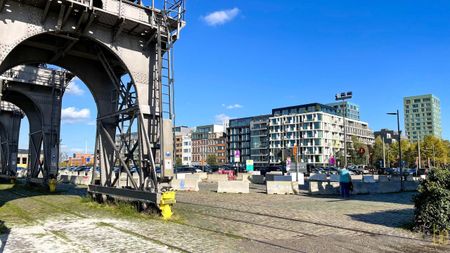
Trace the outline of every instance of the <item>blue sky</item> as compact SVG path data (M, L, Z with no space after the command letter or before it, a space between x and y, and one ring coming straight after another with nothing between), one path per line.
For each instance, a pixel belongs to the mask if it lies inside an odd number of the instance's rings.
M396 128L395 119L386 115L387 111L402 110L402 100L404 96L433 93L441 99L444 138L450 139L450 88L450 30L450 6L447 1L407 1L305 0L280 1L256 0L235 1L231 0L187 0L187 24L175 48L176 101L177 124L192 126L213 123L219 119L241 117L270 113L272 108L313 102L333 102L335 93L343 91L354 91L353 102L360 105L362 120L367 121L372 129ZM85 149L85 139L91 151L93 147L96 110L92 97L83 84L76 82L84 93L66 94L63 105L67 115L85 116L82 120L64 120L61 136L67 152ZM21 138L21 147L27 147L25 138ZM89 109L89 115L80 110Z

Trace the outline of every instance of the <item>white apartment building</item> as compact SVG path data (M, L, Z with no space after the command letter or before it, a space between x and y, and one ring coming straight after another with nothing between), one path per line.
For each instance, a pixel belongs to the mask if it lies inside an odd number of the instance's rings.
M192 164L192 140L190 134L182 137L182 164L185 166L191 166Z
M330 106L315 103L311 104L282 108L274 109L269 124L270 164L280 164L282 161L282 151L288 149L292 150L296 143L298 147L299 161L307 163L316 166L327 166L331 157L338 157L339 153L344 151L344 122L342 116L337 115L336 109ZM361 142L372 145L374 142L374 136L372 130L369 129L368 123L352 119L346 119L347 139L348 147L351 147L352 136L356 136Z

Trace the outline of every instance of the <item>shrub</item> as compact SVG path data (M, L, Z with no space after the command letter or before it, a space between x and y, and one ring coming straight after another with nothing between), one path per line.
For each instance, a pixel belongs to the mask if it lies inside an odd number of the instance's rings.
M421 183L418 190L420 192L414 197L415 207L415 230L430 234L436 231L450 231L450 171L445 169L433 169L429 174L426 180Z

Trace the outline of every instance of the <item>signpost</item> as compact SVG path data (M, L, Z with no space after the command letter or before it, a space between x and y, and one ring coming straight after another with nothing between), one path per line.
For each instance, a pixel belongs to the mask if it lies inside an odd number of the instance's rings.
M234 161L235 163L239 163L240 161L240 151L239 150L235 150L234 155Z
M254 171L254 161L252 160L247 160L246 163L246 171L249 172Z

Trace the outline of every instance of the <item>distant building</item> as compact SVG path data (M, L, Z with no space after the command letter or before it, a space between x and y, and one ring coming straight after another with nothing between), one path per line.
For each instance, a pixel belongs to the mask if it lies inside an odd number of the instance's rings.
M391 130L387 129L382 129L379 131L375 131L374 134L375 140L378 136L379 137L383 140L384 140L384 143L389 144L389 145L398 141L398 132L396 131ZM403 136L400 138L404 139L407 137Z
M243 118L233 119L229 121L229 125L227 129L227 162L234 165L237 164L241 167L245 166L247 160L253 160L255 168L269 166L269 159L268 124L270 115L261 115L263 116L258 116ZM237 150L241 156L237 160L235 156Z
M342 116L338 114L337 109L331 106L317 103L273 109L269 125L270 159L270 164L280 164L284 162L283 151L288 150L292 151L294 146L298 145L299 161L316 166L328 166L331 157L337 157L344 149L344 122ZM347 137L347 143L351 143L353 135L363 143L368 144L373 144L374 140L373 132L369 128L368 123L348 118L346 119Z
M177 126L179 127L174 127L175 143L175 163L178 159L182 161L182 165L191 166L192 150L191 139L192 129L186 126Z
M68 164L68 166L74 167L81 166L92 165L94 162L94 155L92 154L74 153L72 157L69 157Z
M360 110L359 105L346 101L345 103L341 102L332 103L326 104L336 109L338 115L342 116L344 112L345 111L346 111L346 115L345 113L346 118L357 120L359 121L360 119Z
M226 164L226 135L224 132L224 125L206 125L197 127L192 133L192 165L199 165L201 166L206 165L206 160L209 155L216 155L218 165L222 165Z
M430 135L435 136L441 138L442 134L441 111L440 100L436 96L429 94L430 95L425 95L406 97L404 99L404 119L406 134L411 141L416 141L422 139L426 136Z

